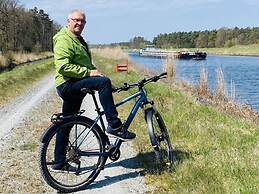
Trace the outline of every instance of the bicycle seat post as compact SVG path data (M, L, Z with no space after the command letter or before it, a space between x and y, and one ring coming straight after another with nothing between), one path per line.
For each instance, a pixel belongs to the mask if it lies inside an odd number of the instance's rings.
M98 115L100 115L100 122L103 129L104 131L105 129L105 127L104 122L102 118L102 114L104 113L102 113L97 101L94 90L92 93L90 93L92 96L94 103L96 109L95 109Z

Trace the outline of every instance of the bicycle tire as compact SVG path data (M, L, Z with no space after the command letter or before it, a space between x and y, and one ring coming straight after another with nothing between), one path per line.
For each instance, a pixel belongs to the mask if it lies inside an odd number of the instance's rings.
M149 108L145 111L146 121L147 123L150 140L158 162L169 167L173 166L173 150L168 132L168 131L162 117L158 111L154 110L154 108Z
M46 131L41 143L39 151L39 165L42 176L48 185L57 190L61 192L75 192L84 189L86 189L88 185L92 183L99 174L105 164L108 157L101 153L105 153L105 145L106 141L103 133L98 125L93 126L91 130L90 129L94 122L90 119L82 116L77 116L79 117L65 119L60 123L54 124L50 127ZM54 157L55 137L58 131L64 129L66 129L71 126L71 130L69 134L69 143L67 149L66 158L72 158L67 160L70 165L74 165L75 160L71 154L76 155L76 150L79 150L75 142L82 143L80 146L80 153L84 153L96 151L94 152L98 153L94 156L80 156L80 154L77 154L77 162L80 161L82 169L85 170L82 174L70 173L65 171L61 173L53 172L51 166L54 162ZM83 132L80 136L74 135L74 134ZM78 138L72 137L77 136ZM86 139L82 138L86 137Z

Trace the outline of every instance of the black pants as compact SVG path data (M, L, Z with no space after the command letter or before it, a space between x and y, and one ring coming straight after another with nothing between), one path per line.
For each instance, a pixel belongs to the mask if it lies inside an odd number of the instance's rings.
M62 111L65 116L77 112L80 108L85 94L81 92L81 88L86 88L98 91L100 101L105 113L108 124L112 126L116 127L122 123L118 117L118 113L115 107L113 98L112 93L112 87L110 79L106 77L97 76L95 77L89 77L82 79L69 81L57 87L57 91L59 95L63 100L63 104ZM63 162L65 159L65 150L68 144L70 129L72 128L68 127L59 131L56 136L55 153L55 161L59 162Z

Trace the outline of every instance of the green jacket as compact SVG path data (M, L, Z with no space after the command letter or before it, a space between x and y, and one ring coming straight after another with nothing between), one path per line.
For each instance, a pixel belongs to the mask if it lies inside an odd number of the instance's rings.
M71 79L78 79L83 78L89 76L89 71L95 69L96 69L92 63L91 59L91 55L87 45L82 45L77 37L64 26L53 38L55 69L56 69L55 76L55 83L56 87L67 81Z

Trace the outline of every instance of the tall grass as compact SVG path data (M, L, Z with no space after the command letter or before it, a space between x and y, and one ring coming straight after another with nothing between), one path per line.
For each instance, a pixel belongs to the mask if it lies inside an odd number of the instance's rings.
M203 67L200 72L200 78L198 88L198 95L205 96L207 95L209 91L208 90L208 73L204 67Z
M231 81L230 92L230 99L233 101L235 101L236 96L236 92L235 83L232 79Z
M172 82L175 77L176 73L176 69L175 64L176 66L176 60L175 56L173 56L169 55L165 58L163 68L164 66L164 71L167 72L167 80L170 82Z
M223 100L225 97L225 86L224 75L222 70L219 66L216 71L216 88L215 95L216 99L221 100Z
M123 51L120 47L111 48L109 47L102 47L98 48L94 48L90 50L95 54L99 54L97 55L107 58L118 60L127 59L128 57L129 56L125 53Z

